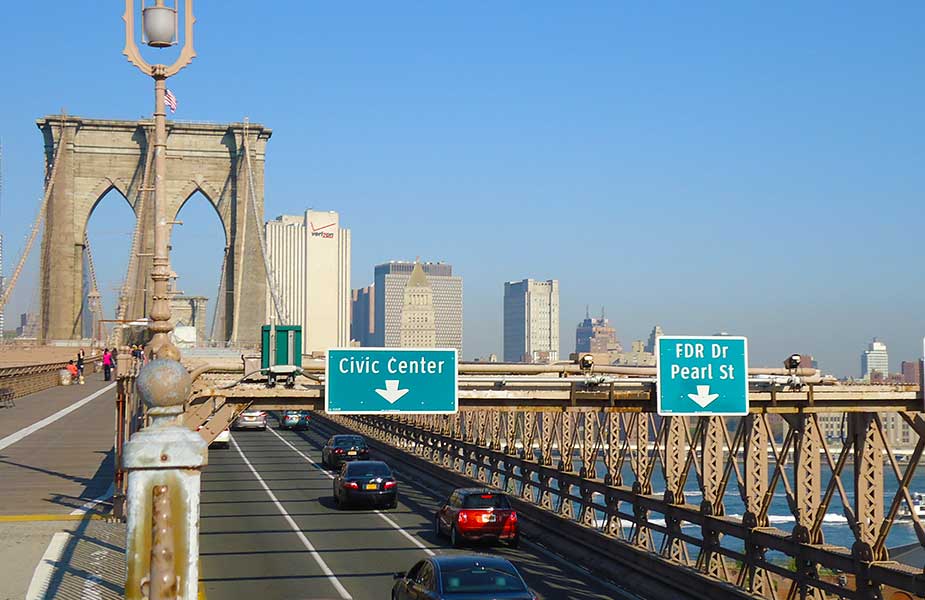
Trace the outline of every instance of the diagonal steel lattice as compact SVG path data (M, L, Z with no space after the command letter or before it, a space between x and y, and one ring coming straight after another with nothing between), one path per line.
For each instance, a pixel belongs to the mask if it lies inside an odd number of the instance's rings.
M622 411L575 407L469 408L452 415L365 416L329 416L343 425L513 495L644 552L653 553L711 579L723 581L761 598L887 598L898 592L925 595L924 572L889 560L886 540L901 511L909 517L919 542L925 545L925 532L914 508L910 484L925 445L925 420L920 412L893 411L918 438L909 461L901 465L894 455L880 413L859 410L841 415L845 434L837 442L823 436L819 413L794 407L775 417L763 410L741 417L661 417L645 410ZM825 544L822 525L829 508L842 510L854 541L850 549ZM783 493L794 524L788 532L768 522L773 495ZM743 515L726 515L726 492L738 495L744 508ZM894 476L898 491L891 497L885 497L884 476ZM699 494L699 507L689 500ZM776 442L773 428L781 430Z

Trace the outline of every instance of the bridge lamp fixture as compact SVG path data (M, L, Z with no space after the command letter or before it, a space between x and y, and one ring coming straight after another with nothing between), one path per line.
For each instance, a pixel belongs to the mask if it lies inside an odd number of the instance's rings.
M158 0L154 5L142 7L143 32L143 42L152 47L163 48L177 44L177 37L178 21L176 0L173 7L164 5L162 0Z
M594 362L593 356L589 354L585 354L580 357L579 362L579 368L584 372L590 372L593 370Z

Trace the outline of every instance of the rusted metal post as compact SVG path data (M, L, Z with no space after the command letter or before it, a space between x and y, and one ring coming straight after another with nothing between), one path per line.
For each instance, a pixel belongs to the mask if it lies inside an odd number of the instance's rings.
M134 394L136 369L128 347L122 346L117 356L116 365L117 397L116 402L116 427L114 444L115 458L114 490L113 505L113 516L121 521L125 519L126 478L123 462L124 445L133 432L133 426L135 410Z
M142 368L137 379L137 392L147 406L151 425L134 434L124 448L124 468L128 471L127 564L126 599L133 600L169 598L173 600L193 600L197 599L200 471L207 463L207 444L198 434L183 426L181 421L185 402L191 393L191 378L179 362L157 358Z
M173 560L175 548L171 532L171 511L169 491L168 486L155 486L153 490L152 513L152 537L150 562L150 579L142 587L149 599L171 599L176 598L179 590L179 579L176 574L176 566Z

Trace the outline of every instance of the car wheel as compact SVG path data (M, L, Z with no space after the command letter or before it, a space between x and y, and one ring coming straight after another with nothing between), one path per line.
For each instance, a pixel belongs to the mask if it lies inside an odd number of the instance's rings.
M462 541L460 537L457 532L457 527L456 529L455 524L450 531L450 539L451 545L455 548L460 548L462 545Z
M439 539L443 537L443 533L441 528L440 523L439 515L435 515L434 522L434 533L435 537Z

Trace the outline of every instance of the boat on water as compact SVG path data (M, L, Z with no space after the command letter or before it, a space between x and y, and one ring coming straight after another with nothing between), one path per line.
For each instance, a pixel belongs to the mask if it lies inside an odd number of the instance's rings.
M919 492L914 492L912 495L912 509L916 515L921 519L925 519L925 493ZM909 507L904 504L902 504L897 512L897 517L903 519L911 519L912 515Z

